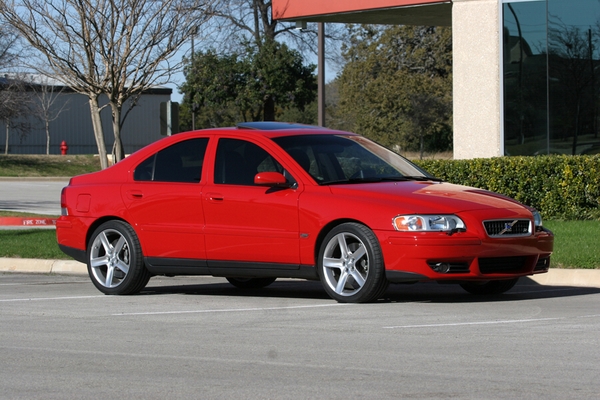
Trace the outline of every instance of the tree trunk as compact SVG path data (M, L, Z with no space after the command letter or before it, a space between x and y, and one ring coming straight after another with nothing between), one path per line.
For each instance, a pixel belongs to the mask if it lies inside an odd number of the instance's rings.
M124 151L121 138L120 127L120 123L121 107L111 102L110 104L112 112L112 122L114 137L114 143L112 153L114 157L114 161L117 162L121 161L124 157Z
M268 96L264 103L263 113L263 117L264 121L275 121L275 105L274 100L272 96Z
M94 94L88 94L92 121L92 122L100 159L101 168L105 170L108 166L108 163L106 149L101 118L100 117L100 111L98 103L98 96Z
M5 121L6 127L6 142L4 154L6 155L8 154L9 140L9 121L7 120Z
M47 118L46 119L45 123L46 135L46 155L49 155L50 141L49 122Z

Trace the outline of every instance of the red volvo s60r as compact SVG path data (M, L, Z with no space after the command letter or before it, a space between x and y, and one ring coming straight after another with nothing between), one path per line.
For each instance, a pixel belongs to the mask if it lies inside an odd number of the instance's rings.
M173 135L149 145L108 169L73 178L61 194L61 216L57 222L57 237L60 248L74 258L87 264L92 283L105 294L133 294L143 289L152 275L220 275L239 288L265 287L280 277L320 280L329 296L340 302L370 302L382 296L388 284L433 281L456 283L473 294L496 294L508 291L520 277L548 271L553 245L553 234L544 228L538 212L510 198L483 190L441 182L400 156L357 134L288 123L243 123L234 128L202 130Z

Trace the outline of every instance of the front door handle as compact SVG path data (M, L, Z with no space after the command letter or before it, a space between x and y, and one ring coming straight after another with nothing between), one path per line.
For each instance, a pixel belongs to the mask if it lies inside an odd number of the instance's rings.
M224 196L222 194L218 193L207 193L205 197L207 200L212 201L221 202L224 200Z

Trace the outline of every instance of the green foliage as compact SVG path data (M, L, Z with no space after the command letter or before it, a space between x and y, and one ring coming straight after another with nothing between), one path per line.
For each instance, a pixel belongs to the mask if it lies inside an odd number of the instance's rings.
M297 51L289 49L286 45L267 39L258 47L247 46L245 54L218 55L215 51L199 52L194 55L193 66L190 59L185 71L186 81L180 88L184 94L184 99L181 112L182 130L190 129L192 109L196 112L196 128L204 128L232 125L236 122L243 121L273 120L286 109L297 109L299 113L303 113L305 107L316 98L316 80L313 73L315 65L303 66L301 55Z
M552 221L544 221L544 225L548 228L555 234L554 251L551 260L551 267L568 268L580 268L591 269L600 268L600 246L597 245L600 241L600 221Z
M405 150L429 151L434 150L443 151L451 147L452 138L451 103L452 82L451 69L452 62L451 43L451 32L449 28L431 27L397 26L385 28L376 28L371 25L352 29L350 44L343 49L347 64L335 83L339 92L339 104L332 112L342 124L339 128L355 131L371 138L389 147L399 147Z
M450 182L489 190L509 196L540 211L545 218L555 218L571 220L579 220L600 219L600 155L592 156L570 156L506 157L486 159L458 160L421 160L415 162L433 175Z

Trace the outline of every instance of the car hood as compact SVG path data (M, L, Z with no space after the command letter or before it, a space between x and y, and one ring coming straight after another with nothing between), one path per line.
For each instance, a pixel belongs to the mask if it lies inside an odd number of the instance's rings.
M370 201L375 201L397 206L401 205L407 212L420 213L456 213L466 211L500 209L522 209L527 207L515 200L503 195L480 189L447 183L434 182L407 181L401 182L366 183L329 186L332 193L343 198L364 198Z

